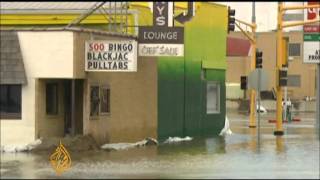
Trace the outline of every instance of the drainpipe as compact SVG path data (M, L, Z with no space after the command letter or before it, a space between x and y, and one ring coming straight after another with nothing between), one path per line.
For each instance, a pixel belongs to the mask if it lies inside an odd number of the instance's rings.
M72 79L71 82L72 83L71 86L71 135L74 136L75 136L76 132L75 127L76 129L75 125L76 127L75 118L75 79Z
M316 129L318 132L318 137L320 141L320 63L318 63L317 68L317 87L316 92L317 90L317 96L316 98L317 102L316 109L317 113L316 120L316 127L317 125Z

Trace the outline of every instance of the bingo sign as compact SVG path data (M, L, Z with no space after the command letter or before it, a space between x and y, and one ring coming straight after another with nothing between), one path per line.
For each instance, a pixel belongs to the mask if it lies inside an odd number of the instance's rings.
M135 40L117 41L113 41L109 40L107 41L86 41L85 46L85 71L92 71L125 72L137 72L137 43Z

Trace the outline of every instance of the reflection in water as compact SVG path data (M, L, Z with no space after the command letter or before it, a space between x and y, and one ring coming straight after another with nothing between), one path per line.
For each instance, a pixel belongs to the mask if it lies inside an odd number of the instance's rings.
M284 138L281 136L276 136L276 150L277 154L279 154L283 153L285 149L284 144Z
M2 177L3 172L4 173L10 177L18 178L23 177L34 178L37 176L34 174L34 170L37 169L38 155L31 154L27 153L7 153L5 154L1 154L1 179ZM43 157L41 157L41 161L43 161Z
M226 151L225 146L226 146L225 142L225 138L222 136L215 136L217 137L200 138L202 137L195 138L191 141L181 142L169 144L160 144L157 149L158 155L171 155L186 154L193 155L211 153L218 153L218 154L227 152Z
M230 119L230 124L233 134L225 137L206 137L204 138L196 137L191 141L183 142L172 144L161 144L157 146L149 146L119 151L110 151L70 152L74 165L67 171L58 177L50 165L49 160L50 152L39 154L16 153L18 154L4 153L1 154L1 178L135 178L139 179L146 178L217 178L221 179L226 178L270 178L274 179L283 178L319 178L319 141L311 126L301 126L305 123L314 123L309 121L302 121L298 124L286 124L288 132L283 136L273 136L273 130L274 124L270 124L266 121L262 121L260 145L257 136L257 128L248 128L246 124L247 120Z
M249 148L252 152L254 152L259 153L260 151L260 142L259 144L260 139L258 139L257 132L257 128L249 128L249 132L251 139L252 140L248 142Z
M207 149L208 154L209 153L213 153L211 154L216 153L221 154L226 153L226 142L224 137L217 137L215 138L208 138L204 141L206 142L205 145Z

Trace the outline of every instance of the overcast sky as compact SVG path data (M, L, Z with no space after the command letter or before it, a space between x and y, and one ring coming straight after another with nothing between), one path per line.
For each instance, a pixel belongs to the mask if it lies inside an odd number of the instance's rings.
M276 29L277 19L277 3L279 2L256 2L256 18L257 30L258 32L265 31L271 31ZM236 10L236 18L247 22L251 22L252 12L252 2L215 2L215 3L227 5ZM285 4L289 6L290 5L299 5L303 2L286 2ZM303 13L303 10L291 10L287 12L290 13ZM300 27L296 27L285 29L288 30L297 30L302 28L301 25Z

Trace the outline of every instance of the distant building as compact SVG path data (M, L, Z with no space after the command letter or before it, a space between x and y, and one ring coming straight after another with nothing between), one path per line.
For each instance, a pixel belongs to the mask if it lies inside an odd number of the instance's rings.
M289 38L288 52L289 58L288 79L288 98L296 100L301 100L307 97L316 97L316 64L307 64L303 63L303 31L293 31L284 33L284 36ZM276 89L276 32L261 32L257 34L257 48L263 51L263 69L267 70L269 74L269 91L272 92L272 88ZM228 57L227 62L227 76L226 80L227 84L233 84L238 83L238 87L231 89L239 92L229 92L230 96L229 98L243 98L243 92L240 88L240 76L246 76L250 73L250 69L251 57ZM241 32L234 32L229 35L233 37L246 38Z

